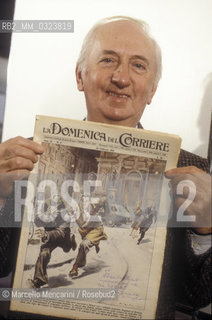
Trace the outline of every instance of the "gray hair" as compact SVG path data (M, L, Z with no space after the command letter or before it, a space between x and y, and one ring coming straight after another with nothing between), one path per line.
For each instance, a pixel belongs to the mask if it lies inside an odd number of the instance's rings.
M95 24L90 30L85 37L82 45L80 53L78 58L77 63L79 70L84 71L86 67L86 57L90 51L92 47L96 32L97 32L98 28L105 24L116 21L129 21L137 25L141 30L152 42L154 46L155 50L156 63L157 69L155 79L155 85L157 85L161 77L162 73L162 58L161 49L157 42L155 40L151 35L149 29L149 25L144 21L130 17L126 16L112 16L114 17L110 17L102 19Z

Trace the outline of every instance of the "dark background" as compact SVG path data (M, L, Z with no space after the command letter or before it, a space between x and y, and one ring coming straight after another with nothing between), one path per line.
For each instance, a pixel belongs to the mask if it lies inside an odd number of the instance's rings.
M11 37L11 33L0 33L0 141L1 143L2 136L3 122L5 105L6 89L7 68L7 64L9 56L10 50ZM15 0L0 0L0 20L12 20L13 18L14 12Z
M0 0L0 20L12 20L13 18L14 10L15 0ZM0 33L0 56L7 58L9 57L10 46L11 38L11 34L9 33Z

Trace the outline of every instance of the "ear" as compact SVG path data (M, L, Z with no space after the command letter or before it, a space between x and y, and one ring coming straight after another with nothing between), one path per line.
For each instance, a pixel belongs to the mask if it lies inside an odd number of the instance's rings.
M79 91L84 91L83 79L82 78L82 72L77 64L75 72L77 84L77 87Z
M150 103L151 105L152 99L157 89L157 86L154 86L147 100L147 104L149 105Z

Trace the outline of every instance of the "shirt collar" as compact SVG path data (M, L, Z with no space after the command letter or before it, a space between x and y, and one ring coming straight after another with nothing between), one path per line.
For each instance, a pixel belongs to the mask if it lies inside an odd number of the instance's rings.
M136 127L136 128L141 129L143 129L143 127L139 121ZM83 121L87 121L87 117L86 116L83 120Z

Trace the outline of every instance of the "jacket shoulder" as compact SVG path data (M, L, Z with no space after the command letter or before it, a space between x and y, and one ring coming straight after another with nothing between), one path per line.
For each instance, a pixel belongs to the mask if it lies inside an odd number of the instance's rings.
M195 166L207 172L209 172L209 162L208 160L197 155L182 149L181 149L178 161L177 167L191 166Z

